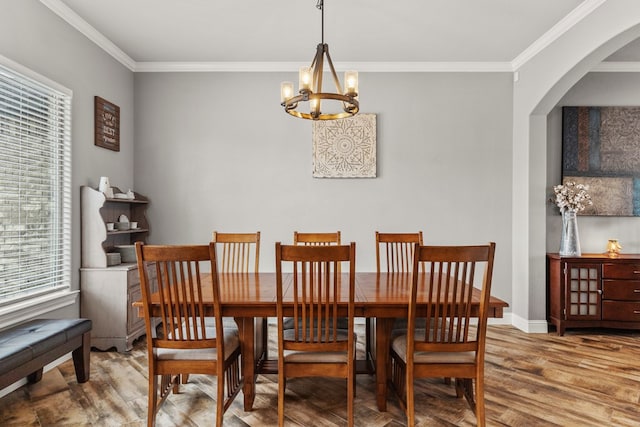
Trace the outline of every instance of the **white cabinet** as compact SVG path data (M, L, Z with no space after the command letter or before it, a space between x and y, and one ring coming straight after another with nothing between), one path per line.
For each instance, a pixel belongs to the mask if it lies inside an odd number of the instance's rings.
M81 316L92 320L92 346L104 350L114 347L120 352L130 350L134 340L145 333L144 320L132 306L133 301L141 300L140 281L136 263L126 263L107 267L107 258L106 253L114 251L115 246L132 244L138 241L146 242L149 226L145 215L149 202L146 198L136 193L134 200L122 199L106 199L103 193L90 187L82 186L81 191L81 215L82 267L80 272L81 288ZM124 214L132 221L138 222L138 228L134 230L123 230L107 231L106 222L117 222L119 217ZM114 191L119 192L116 187Z
M81 268L80 276L82 285L81 296L81 316L92 320L93 325L91 334L92 346L101 350L107 350L114 347L120 352L129 351L135 339L145 334L144 318L138 316L137 309L132 308L132 303L141 299L139 274L135 264L129 263L105 268Z

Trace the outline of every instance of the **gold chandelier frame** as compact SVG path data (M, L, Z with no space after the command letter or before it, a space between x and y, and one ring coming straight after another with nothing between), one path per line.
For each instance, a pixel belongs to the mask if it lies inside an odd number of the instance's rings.
M351 73L355 76L355 83L347 84L347 90L343 93L342 88L329 53L328 44L324 43L324 0L319 0L316 7L322 11L322 42L317 45L316 53L310 67L312 71L310 84L306 87L301 87L297 96L287 96L284 85L289 85L291 93L293 84L288 82L282 84L281 104L287 113L299 118L315 120L332 120L350 117L358 113L359 107L357 88L357 72L349 71L344 74ZM323 75L325 58L336 88L336 93L323 92ZM342 105L342 111L330 113L322 112L322 100L339 101ZM298 107L300 102L309 102L309 112L298 111Z

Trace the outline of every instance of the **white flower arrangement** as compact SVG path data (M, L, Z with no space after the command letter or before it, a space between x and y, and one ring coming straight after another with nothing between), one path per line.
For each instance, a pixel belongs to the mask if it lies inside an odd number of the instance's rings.
M578 184L572 181L569 181L564 184L554 186L555 197L555 204L559 207L561 212L568 211L578 212L593 204L591 197L587 192L589 188L588 185Z

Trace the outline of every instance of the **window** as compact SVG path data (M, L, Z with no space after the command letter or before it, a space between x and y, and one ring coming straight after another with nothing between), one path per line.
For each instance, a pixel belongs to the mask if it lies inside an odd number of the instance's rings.
M33 298L52 292L70 288L71 258L71 137L71 91L56 84L0 56L0 306Z

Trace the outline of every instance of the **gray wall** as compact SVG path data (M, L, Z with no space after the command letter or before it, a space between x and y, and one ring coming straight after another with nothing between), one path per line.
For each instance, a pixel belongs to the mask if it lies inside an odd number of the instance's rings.
M0 54L68 88L73 91L72 112L72 210L72 289L79 289L80 247L80 185L98 186L99 176L110 176L112 186L133 187L134 151L133 94L133 74L83 35L70 26L37 0L0 0ZM94 98L97 94L121 107L121 149L119 153L94 146L93 126L94 122ZM51 315L70 316L79 316L79 303Z
M595 72L586 75L570 89L548 116L548 166L547 181L550 195L553 186L559 183L561 178L562 116L561 106L636 106L640 104L640 75L636 73L599 73ZM603 253L608 239L617 238L626 253L640 253L640 217L613 217L579 216L578 221L581 248L583 253ZM547 251L557 252L560 244L561 220L557 207L550 203L547 212Z
M279 85L282 80L298 81L293 73L135 73L135 190L150 197L151 243L208 243L213 230L240 232L262 231L261 270L274 271L274 241L291 242L293 231L342 231L343 242L356 241L358 271L375 271L374 231L424 231L426 244L470 244L497 241L497 255L493 295L511 301L512 74L508 73L360 73L361 112L377 114L377 179L312 179L311 122L286 115L279 105Z
M133 189L150 196L151 243L208 242L212 230L263 231L262 270L274 270L273 242L290 242L294 230L342 231L344 240L357 242L359 271L375 270L374 231L410 231L422 228L427 243L442 244L497 242L497 258L494 276L494 294L511 302L512 77L510 73L360 73L361 111L378 114L378 177L374 179L312 179L311 174L311 123L285 115L278 104L280 81L297 79L292 73L132 73L36 0L0 1L0 53L73 90L73 289L78 289L80 258L79 186L97 186L100 175L110 176L112 185ZM117 153L93 146L93 96L98 95L121 106L121 151ZM77 306L63 313L77 315Z

